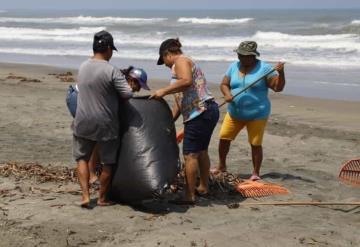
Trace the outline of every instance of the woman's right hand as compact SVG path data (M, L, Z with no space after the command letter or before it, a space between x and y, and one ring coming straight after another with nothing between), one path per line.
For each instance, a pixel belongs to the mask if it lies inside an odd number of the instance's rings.
M225 95L224 98L224 100L228 103L232 102L233 100L233 96L231 95Z

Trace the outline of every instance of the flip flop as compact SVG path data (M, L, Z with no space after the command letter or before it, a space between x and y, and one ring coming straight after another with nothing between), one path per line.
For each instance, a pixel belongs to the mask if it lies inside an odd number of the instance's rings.
M75 203L75 205L82 207L80 208L88 209L92 209L91 204L91 202L89 201L87 202L83 202Z
M190 206L195 205L195 201L180 199L175 199L173 200L169 200L168 203L178 205L188 205Z
M261 180L260 176L254 175L252 175L249 179L249 180L254 181Z

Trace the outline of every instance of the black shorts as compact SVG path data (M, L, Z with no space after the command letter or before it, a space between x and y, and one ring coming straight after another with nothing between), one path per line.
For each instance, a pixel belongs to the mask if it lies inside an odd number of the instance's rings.
M100 161L103 164L108 165L117 164L118 153L120 142L119 138L111 140L105 141L95 141L73 135L73 154L74 158L77 162L80 160L84 160L87 162L89 161L93 151L96 144L98 145L98 149Z
M214 101L210 101L206 103L207 110L200 115L193 119L187 122L185 122L183 148L183 154L186 155L192 153L198 153L202 151L207 150L210 142L213 131L219 119L219 111L217 103Z

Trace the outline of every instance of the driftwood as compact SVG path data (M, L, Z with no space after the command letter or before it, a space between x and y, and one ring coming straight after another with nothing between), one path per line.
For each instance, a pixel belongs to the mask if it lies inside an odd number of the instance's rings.
M0 164L0 176L7 177L14 177L17 179L33 179L40 183L49 182L77 182L76 172L75 169L66 167L51 167L53 166L44 167L36 163L27 163L21 164L14 162L10 162L12 163Z

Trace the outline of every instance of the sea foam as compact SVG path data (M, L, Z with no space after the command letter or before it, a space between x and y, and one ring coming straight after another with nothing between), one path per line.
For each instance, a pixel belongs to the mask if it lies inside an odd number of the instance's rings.
M182 17L178 19L178 22L183 23L202 24L238 24L247 23L255 19L252 18L248 18L234 19L222 19L204 18L188 18Z
M47 18L25 18L3 17L0 18L0 23L52 23L67 24L90 25L118 24L150 24L166 20L166 18L134 18L112 17L103 17L81 16L71 17Z

